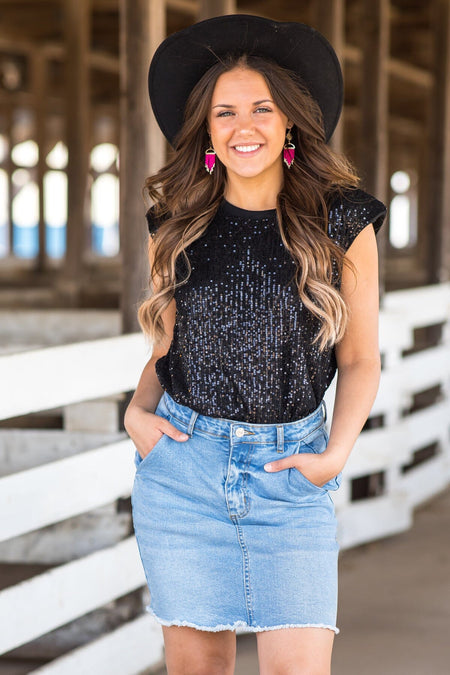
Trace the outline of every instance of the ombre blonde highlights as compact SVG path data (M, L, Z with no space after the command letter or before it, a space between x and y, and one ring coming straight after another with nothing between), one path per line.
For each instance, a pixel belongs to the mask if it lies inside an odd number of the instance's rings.
M150 217L160 223L156 232L149 238L150 294L138 308L138 321L149 341L157 341L165 336L162 314L173 298L178 285L187 283L190 273L189 260L185 250L205 232L223 198L227 170L217 157L212 175L204 169L204 153L209 144L207 121L215 84L220 75L237 67L253 69L264 77L275 103L292 122L292 142L296 145L295 158L290 170L283 164L284 183L278 195L276 207L280 234L284 245L296 263L295 282L301 301L310 312L318 318L320 327L313 341L321 351L331 347L343 338L348 320L348 309L340 291L340 279L344 265L355 271L344 250L328 236L328 212L332 201L346 189L359 187L360 180L353 165L347 157L332 150L326 143L321 109L295 74L269 59L252 55L229 56L221 59L205 73L193 89L186 104L183 125L174 143L175 147L166 165L145 180L144 191L151 201ZM185 261L186 273L181 279L177 271L178 259Z

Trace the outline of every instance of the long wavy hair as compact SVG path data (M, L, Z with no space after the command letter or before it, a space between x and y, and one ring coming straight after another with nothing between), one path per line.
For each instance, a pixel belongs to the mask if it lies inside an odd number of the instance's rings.
M297 75L269 59L253 55L242 54L223 57L205 73L192 90L186 104L183 124L174 143L175 149L165 166L145 180L144 199L148 196L152 204L148 215L160 225L149 241L150 276L149 281L150 294L138 308L138 321L147 338L155 342L165 336L162 314L173 298L177 287L187 282L191 269L185 249L205 232L223 198L226 181L226 168L217 157L213 175L208 174L204 167L204 153L209 144L207 121L215 84L220 75L237 67L253 69L264 77L274 101L293 124L291 131L296 148L295 160L290 169L283 164L284 182L277 198L276 209L280 234L284 245L296 263L294 277L300 299L308 310L319 319L319 328L313 340L321 351L331 347L343 337L348 319L348 309L340 291L340 277L344 264L354 270L354 266L344 256L345 251L327 235L329 207L332 199L347 188L358 187L360 180L353 165L347 157L334 151L326 144L322 113L319 106ZM175 266L179 255L185 260L187 272L181 280Z

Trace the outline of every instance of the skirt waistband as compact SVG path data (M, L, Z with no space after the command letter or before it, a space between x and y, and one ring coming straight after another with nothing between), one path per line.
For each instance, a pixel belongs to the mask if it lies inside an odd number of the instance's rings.
M300 441L324 424L327 418L326 405L324 399L314 411L305 417L292 422L282 423L267 423L259 424L218 417L203 415L192 409L175 401L165 390L157 406L156 415L159 410L165 411L171 415L178 424L176 425L191 436L195 429L220 438L230 438L235 442L275 443L281 444L285 441Z

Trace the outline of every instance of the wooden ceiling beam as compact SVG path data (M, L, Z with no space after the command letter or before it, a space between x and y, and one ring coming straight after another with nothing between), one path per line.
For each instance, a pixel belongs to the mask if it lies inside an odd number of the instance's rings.
M431 72L402 60L390 57L387 62L388 71L391 76L424 88L429 90L433 85L433 76ZM119 73L119 58L106 52L92 51L88 57L88 61L91 67L108 72ZM12 39L4 36L0 36L0 50L14 54L30 54L36 47L36 41ZM200 11L200 2L196 0L167 0L167 7L194 16ZM65 48L62 42L44 42L40 46L47 58L61 60L65 59ZM350 44L344 44L342 48L342 57L344 62L349 64L360 65L362 61L362 49Z
M345 61L350 64L356 65L360 65L362 61L362 51L359 47L346 43L343 48L343 57Z
M386 62L388 74L399 79L424 88L431 88L433 85L433 74L429 71L399 59L389 57ZM354 45L346 44L343 51L345 62L354 65L360 66L362 62L362 50Z
M109 53L101 51L91 51L87 57L87 61L90 67L108 72L119 73L119 59ZM0 50L4 52L9 52L12 56L19 54L31 55L36 48L36 42L30 41L14 41L3 38L0 38ZM63 43L51 42L47 42L39 45L39 49L46 59L51 59L59 61L64 61L66 54L66 49Z
M422 137L424 132L423 122L418 121L397 115L391 113L388 120L388 127L389 133L400 134L404 136L417 137ZM353 123L359 123L361 115L361 108L355 105L345 104L345 119Z
M434 78L432 73L424 69L401 60L390 57L387 62L388 73L392 76L396 78L427 89L432 89Z
M88 62L91 68L92 68L106 72L119 73L119 58L110 55L104 52L95 52L97 51L89 53Z
M109 53L95 50L90 52L87 56L88 65L93 68L107 72L119 73L119 58ZM65 57L65 49L62 44L54 43L47 43L42 46L42 49L46 57L63 61Z
M20 40L8 38L0 36L0 49L1 51L10 53L11 55L20 54L30 54L36 47L36 42L31 40Z
M433 76L431 72L398 59L390 58L387 62L388 73L393 77L430 90L433 85ZM119 73L119 58L105 52L93 51L88 55L88 61L91 67L108 72ZM36 42L19 41L13 41L0 37L0 50L13 54L31 54L36 45ZM65 57L65 49L63 45L58 43L45 43L40 47L44 53L46 58L63 61ZM355 65L360 65L362 57L361 50L353 45L345 45L343 49L343 62Z

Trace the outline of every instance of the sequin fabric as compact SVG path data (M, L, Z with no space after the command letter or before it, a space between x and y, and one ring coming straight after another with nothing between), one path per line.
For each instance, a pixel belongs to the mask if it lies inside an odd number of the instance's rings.
M178 402L206 415L256 423L283 423L297 420L308 415L317 408L334 376L337 368L334 347L323 352L311 343L321 324L300 302L293 278L295 263L285 248L279 233L276 210L252 211L240 208L223 199L206 232L186 250L192 269L190 280L175 291L176 317L172 341L168 353L156 361L155 369L162 387ZM362 189L353 189L330 205L328 235L346 250L364 227L372 222L377 234L385 218L386 206ZM151 218L151 208L146 215L150 234L155 233L157 225Z

